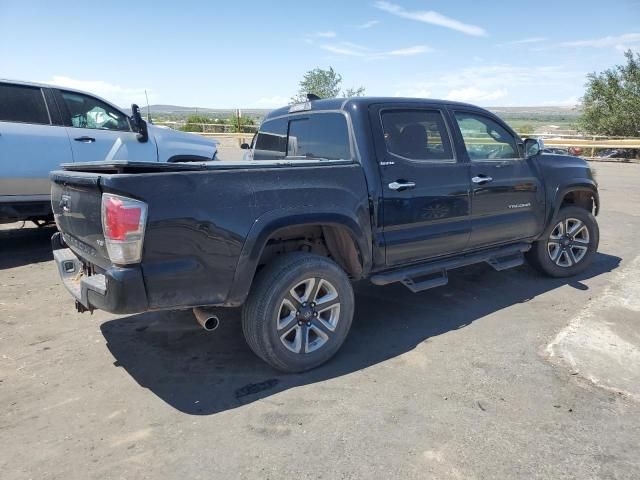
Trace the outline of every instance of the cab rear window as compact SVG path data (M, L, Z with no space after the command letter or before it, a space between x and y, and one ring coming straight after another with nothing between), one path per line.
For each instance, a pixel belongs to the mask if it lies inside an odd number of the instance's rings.
M261 127L256 139L253 156L254 160L280 160L285 158L287 147L287 137L288 123L286 119L276 119L265 122Z
M351 153L347 123L344 115L337 113L321 113L270 120L263 124L256 139L254 154L254 160L279 160L283 159L302 160L332 160L351 159Z

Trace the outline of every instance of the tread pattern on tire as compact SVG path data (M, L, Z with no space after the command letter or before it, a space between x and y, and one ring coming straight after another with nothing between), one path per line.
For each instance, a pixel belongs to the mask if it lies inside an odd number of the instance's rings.
M537 270L542 273L552 277L561 278L576 275L588 267L597 248L599 243L599 230L597 222L591 212L580 207L569 205L560 209L545 232L542 239L534 243L531 248L526 254L527 261ZM547 246L547 239L552 230L561 218L573 216L578 217L584 216L588 221L589 233L594 240L590 247L590 251L587 253L588 257L581 261L578 265L562 270L563 267L558 267L548 259Z
M287 372L297 372L306 370L314 367L297 369L282 360L270 345L266 323L274 312L266 311L271 298L281 286L284 279L291 271L307 267L310 270L320 265L334 269L337 274L342 275L349 285L348 297L341 300L353 303L353 294L350 283L346 274L338 265L327 257L301 252L293 252L276 258L257 274L246 302L242 311L242 327L245 338L250 348L256 355L276 369ZM341 318L341 320L351 322L351 318ZM331 351L327 361L335 352Z

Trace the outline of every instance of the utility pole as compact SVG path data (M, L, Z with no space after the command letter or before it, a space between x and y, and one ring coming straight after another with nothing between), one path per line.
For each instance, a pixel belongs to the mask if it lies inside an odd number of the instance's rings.
M150 112L149 100L148 98L147 91L145 88L145 94L147 106L147 119L148 123L152 123Z

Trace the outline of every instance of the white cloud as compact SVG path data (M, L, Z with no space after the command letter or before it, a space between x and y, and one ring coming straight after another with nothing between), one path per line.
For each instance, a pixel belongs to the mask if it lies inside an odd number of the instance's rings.
M347 56L363 57L368 55L368 48L360 46L346 42L342 42L338 44L328 44L320 45L320 48L335 54Z
M378 20L373 20L366 22L357 26L356 28L361 29L368 29L373 27L379 24L381 22Z
M543 106L555 106L570 107L574 107L580 103L580 97L575 95L559 99L545 101L540 104Z
M146 104L145 89L141 87L134 88L130 87L125 87L100 80L83 80L62 76L53 76L52 79L43 81L43 83L85 91L101 97L121 107L126 107L133 103L137 103L141 105ZM150 103L153 96L151 90L147 89L150 101Z
M399 5L387 1L379 0L374 5L376 8L399 17L452 29L469 35L478 36L487 36L486 30L478 26L464 23L460 21L443 15L434 11L409 11Z
M593 39L563 42L560 45L564 47L581 47L604 48L615 48L619 50L625 50L631 47L640 47L640 33L628 33L616 36L610 36Z
M461 101L466 102L482 102L495 100L507 96L507 89L484 90L474 87L468 87L466 88L456 89L450 90L446 97L447 100Z
M400 57L413 56L432 51L431 48L425 45L418 45L386 51L375 51L369 48L349 42L341 42L337 44L326 44L320 45L320 48L335 54L339 55L364 58L369 59L380 59L392 57Z
M338 35L333 31L326 31L322 32L317 32L311 35L312 37L321 38L334 38Z
M386 56L411 56L429 52L433 50L433 49L425 45L418 45L416 46L408 47L389 51L382 55Z
M260 107L267 108L273 108L280 107L284 106L288 104L290 99L283 96L274 95L276 96L264 97L257 100L256 105Z
M531 44L544 42L548 39L544 37L528 37L530 38L526 38L518 40L507 42L501 45L522 45Z
M512 103L521 105L527 103L539 104L547 100L550 93L567 97L575 94L576 89L582 88L585 72L569 71L562 66L543 66L484 65L468 67L438 75L428 74L423 81L418 75L412 80L395 84L396 96L433 97L495 105L495 100L508 100ZM553 102L555 106L559 102Z

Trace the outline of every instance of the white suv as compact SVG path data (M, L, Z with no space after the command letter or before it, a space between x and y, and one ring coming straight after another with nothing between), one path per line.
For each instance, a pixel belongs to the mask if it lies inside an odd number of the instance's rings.
M27 82L0 80L0 223L22 220L31 220L37 223L51 220L49 173L63 163L120 160L161 162L210 161L216 159L217 142L197 135L149 125L140 116L137 107L133 106L131 118L117 107L96 96L75 90Z

